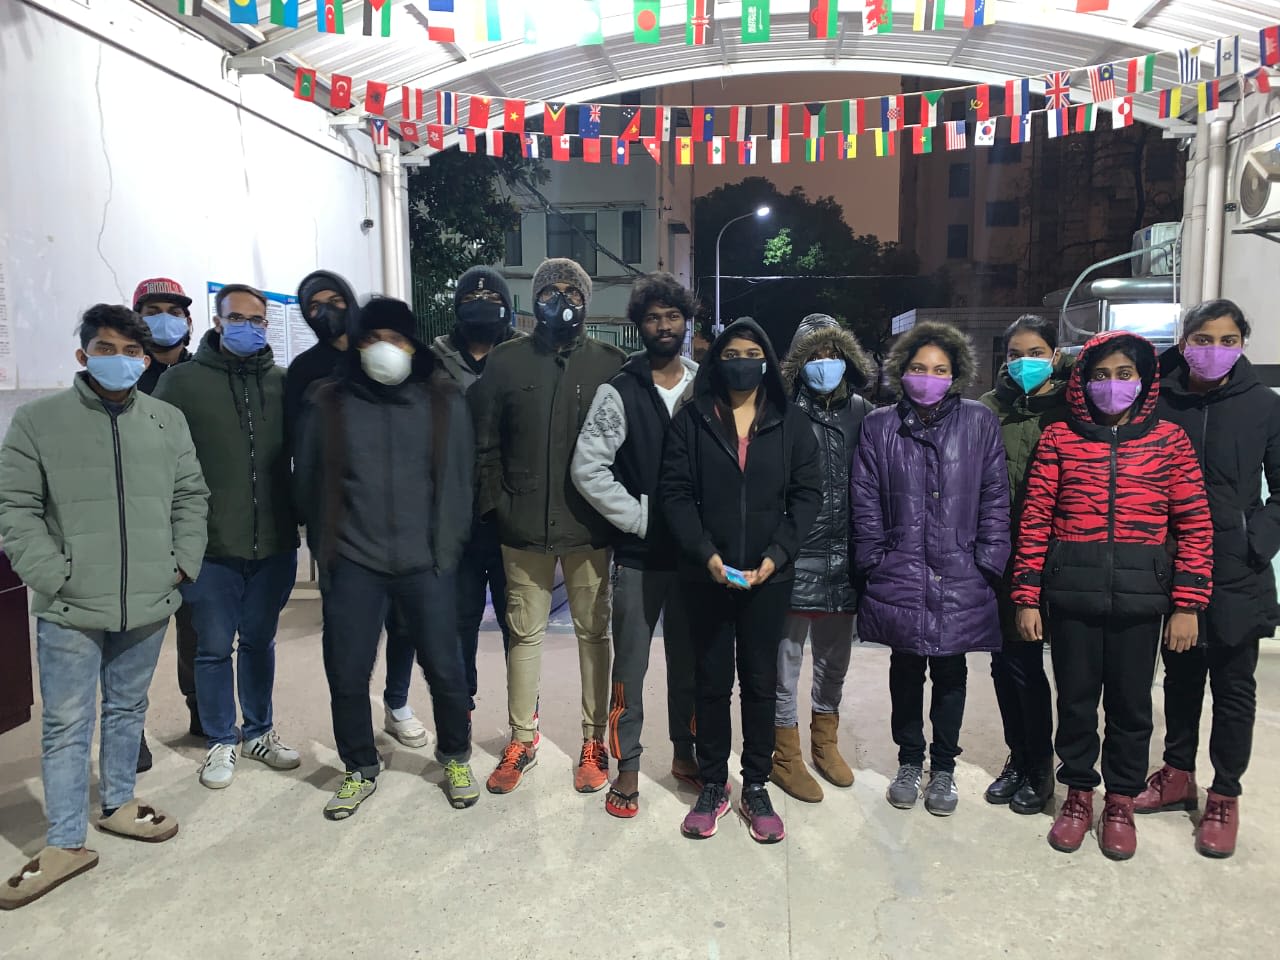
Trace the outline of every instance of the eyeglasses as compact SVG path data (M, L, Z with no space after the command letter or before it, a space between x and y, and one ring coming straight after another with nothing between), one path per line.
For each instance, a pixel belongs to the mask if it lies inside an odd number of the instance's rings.
M247 317L236 313L219 318L225 323L236 324L249 324L254 327L260 329L265 329L268 325L268 321L264 316L256 315Z
M502 299L501 295L495 291L483 289L478 289L464 294L461 298L461 302L473 302L478 300L482 300L488 302L501 303Z
M558 294L563 293L566 300L572 307L583 307L585 303L585 295L575 287L569 287L562 291L551 286L538 295L537 301L541 304L550 304Z

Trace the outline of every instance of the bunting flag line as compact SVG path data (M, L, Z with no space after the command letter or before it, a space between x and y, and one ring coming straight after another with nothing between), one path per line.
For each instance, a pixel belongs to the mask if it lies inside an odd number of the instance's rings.
M806 161L811 162L823 162L825 159L825 137L817 137L815 138L806 138Z
M601 138L597 136L593 138L586 138L581 140L582 153L584 162L599 164L601 161Z
M844 159L857 159L857 135L846 133L843 138L843 155Z
M295 73L295 81L293 94L295 98L314 103L316 83L316 70L310 69L298 68Z
M681 165L689 165L693 163L692 150L692 137L677 137L677 162Z
M913 22L913 31L918 32L930 30L944 30L946 17L945 8L946 0L916 0Z
M1236 35L1231 37L1217 39L1215 43L1215 76L1220 78L1236 75L1239 71L1240 37Z
M390 145L390 138L388 126L385 120L377 118L373 118L370 122L370 137L375 147L385 147Z
M674 114L674 108L660 106L654 108L654 138L664 143L671 140Z
M660 24L661 10L661 0L633 0L633 12L634 22L633 41L638 44L656 44L661 42L661 28Z
M1216 78L1208 81L1204 81L1197 85L1197 104L1199 113L1206 113L1218 109L1219 105L1219 82Z
M375 30L380 37L391 37L391 22L392 0L365 0L363 7L363 13L362 32L364 36L375 36Z
M1057 71L1045 76L1045 93L1047 108L1051 110L1064 109L1070 104L1070 94L1071 90L1070 75L1069 71Z
M579 119L578 134L581 138L598 140L601 134L601 107L597 103L579 106Z
M299 13L299 0L271 0L270 9L270 23L297 30Z
M401 139L410 143L417 143L421 140L417 123L402 121L399 125Z
M379 116L383 116L385 112L385 106L388 87L386 83L371 80L366 83L364 106L366 112Z
M505 140L505 135L503 131L499 129L492 129L487 132L486 137L486 151L489 156L496 157L502 157L504 154Z
M437 93L437 117L438 123L444 126L456 126L459 118L457 114L458 95L453 93L441 91Z
M549 102L544 104L543 117L543 134L556 138L565 135L565 121L567 106L564 102Z
M636 140L640 139L643 114L641 106L621 107L622 127L619 137L625 141Z
M321 33L341 35L345 33L343 4L342 0L317 0L317 31Z
M614 165L629 165L630 153L630 141L624 140L620 138L613 139L612 153L612 157Z
M899 95L879 98L880 104L880 128L882 132L895 132L901 130L904 125L905 113L905 96Z
M481 95L470 96L467 125L476 129L489 129L490 121L492 110L492 101L490 97Z
M1134 125L1133 101L1131 97L1125 97L1116 100L1113 106L1113 118L1112 122L1113 128L1124 128Z
M912 128L913 149L913 153L917 155L928 154L932 153L933 149L933 131L932 127L917 126Z
M1264 66L1274 66L1280 63L1280 25L1265 27L1259 31L1259 63Z
M1075 109L1074 133L1089 133L1094 131L1096 122L1096 106L1092 103L1079 105Z
M997 121L992 118L979 121L975 128L974 139L975 146L993 146L995 142L997 129Z
M345 110L352 106L352 77L336 74L332 74L330 82L330 109Z
M1018 117L1012 118L1010 134L1010 143L1017 144L1030 142L1032 138L1032 125L1034 114L1029 113Z
M1030 82L1029 78L1006 80L1005 90L1004 114L1010 116L1020 116L1029 113L1031 103Z
M965 0L964 26L969 29L977 27L992 25L996 22L993 0Z
M1143 57L1132 59L1128 61L1126 73L1127 77L1126 92L1130 93L1149 92L1153 90L1156 58L1156 54L1150 54Z
M525 100L505 99L503 110L503 128L506 132L522 136L525 132L525 120L526 104Z
M810 0L809 7L809 24L808 33L809 39L835 39L838 35L839 29L838 0Z
M257 0L228 0L229 21L233 24L258 25L259 19Z
M896 133L880 130L874 131L876 157L896 156L896 146L897 138Z
M940 91L924 92L920 95L921 115L921 125L933 127L938 125L938 108L943 95Z
M583 8L579 14L581 18L581 30L578 40L578 46L603 45L604 41L602 13L599 0L583 0ZM530 20L531 12L526 15L525 43L537 43L536 20Z
M1066 108L1046 110L1048 125L1047 133L1049 138L1055 139L1068 135L1070 131L1069 122L1069 112Z
M770 17L770 0L743 0L741 7L741 37L744 44L769 42L771 36Z
M750 138L752 131L752 108L748 106L735 106L730 109L730 138L737 143Z
M692 136L695 141L702 142L710 142L714 134L715 109L710 107L699 107L694 109L692 116Z
M715 23L714 14L715 0L687 0L686 33L686 44L701 46L714 42L714 35Z
M645 149L656 164L661 164L662 146L662 142L656 137L642 137L641 142Z
M1087 72L1089 77L1092 100L1096 103L1115 99L1117 93L1113 67L1110 63L1096 67L1090 67Z
M711 165L724 165L726 157L726 146L727 138L723 136L713 136L709 142L707 147L708 161Z
M1181 113L1181 101L1182 87L1159 92L1158 117L1162 119L1178 118Z
M968 103L968 111L974 121L979 122L987 120L990 115L990 90L989 85L981 84L972 89Z
M425 112L425 91L420 88L414 88L407 86L401 86L401 107L402 121L414 121L423 119Z
M945 126L945 141L947 151L964 150L967 146L966 121L959 120L957 121L948 121Z
M1195 46L1178 51L1179 75L1179 83L1186 85L1200 81L1200 46Z
M777 104L769 107L769 116L767 128L767 135L772 141L789 137L789 104Z
M444 149L444 143L445 131L443 126L436 124L428 124L426 130L426 140L428 147L436 150L440 150Z
M552 138L552 159L558 161L566 161L570 160L571 155L570 151L571 139L569 135L563 134Z
M776 139L771 139L771 159L774 164L784 164L790 162L790 149L791 137L789 133L784 133Z
M760 138L752 136L738 143L738 161L739 165L755 165L757 161L757 148L756 141Z
M532 159L537 159L540 154L539 136L535 134L525 134L522 138L522 153L525 158Z
M808 139L820 139L826 136L826 103L805 103L804 136Z
M457 131L459 142L459 149L463 152L474 154L478 152L477 130L467 127L459 127Z

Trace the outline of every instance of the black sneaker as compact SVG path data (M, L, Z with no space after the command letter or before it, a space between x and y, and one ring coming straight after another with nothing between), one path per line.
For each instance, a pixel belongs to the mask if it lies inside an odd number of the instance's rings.
M785 838L783 822L774 810L764 784L755 784L744 788L739 807L739 813L749 826L750 836L759 843L770 844L779 842Z
M149 771L153 765L153 757L146 740L144 731L140 740L139 751L137 760L136 773L142 773Z
M198 711L195 707L190 707L190 714L189 732L190 736L202 739L206 739L206 734L201 724Z
M1025 780L1025 775L1014 763L1011 755L1006 761L1000 774L988 787L984 795L986 802L997 805L1009 804L1022 787Z
M1052 763L1047 763L1026 773L1022 785L1010 802L1010 809L1015 813L1023 815L1034 815L1043 812L1049 801L1054 795L1055 783Z

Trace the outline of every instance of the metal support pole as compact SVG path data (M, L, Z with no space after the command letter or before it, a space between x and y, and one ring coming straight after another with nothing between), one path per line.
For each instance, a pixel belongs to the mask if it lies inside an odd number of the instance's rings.
M717 334L722 330L720 285L721 281L721 270L720 247L721 240L728 227L737 222L756 216L760 216L759 212L754 211L732 219L724 224L718 234L715 247L716 264L715 269L715 306L713 331Z
M383 293L387 296L404 300L408 299L407 285L402 266L408 233L404 222L403 185L403 170L398 152L391 150L378 153L380 172L379 186L380 208L380 233L382 245L382 281Z
M1209 124L1208 155L1202 285L1201 300L1217 299L1221 294L1222 257L1224 236L1227 168L1227 138L1229 122L1223 119L1216 119Z

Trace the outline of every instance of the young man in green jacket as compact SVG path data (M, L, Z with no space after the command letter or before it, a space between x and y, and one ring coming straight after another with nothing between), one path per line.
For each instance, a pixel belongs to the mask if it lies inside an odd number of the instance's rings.
M150 842L166 841L179 831L175 819L134 798L137 756L151 681L170 617L179 606L178 585L199 575L205 547L208 493L185 420L178 411L137 391L136 384L148 364L148 326L128 307L99 304L86 311L80 327L79 363L87 368L67 390L19 408L0 450L0 537L13 568L32 591L42 703L42 778L49 825L47 846L13 878L0 886L0 910L20 907L97 864L97 853L86 848L91 747L98 687L101 679L100 830Z
M294 769L301 763L298 753L283 744L274 729L272 708L275 666L275 637L279 616L296 580L298 538L291 492L290 456L285 438L284 373L275 364L267 339L266 298L252 287L235 283L221 288L215 299L215 329L206 334L193 361L171 369L161 378L155 396L178 407L185 414L210 491L207 556L200 582L183 586L183 600L191 605L197 634L196 679L198 706L209 749L200 774L201 783L212 789L226 788L233 779L237 754L237 688L243 723L243 755L278 769ZM231 661L238 635L237 676Z
M592 509L570 481L569 468L577 439L597 389L617 373L626 357L621 350L585 336L584 325L592 281L579 265L568 259L550 259L541 264L532 280L537 324L534 335L501 343L489 355L484 373L468 394L477 427L478 515L496 518L508 588L508 707L513 736L487 786L491 793L509 793L518 786L525 771L536 762L535 717L540 677L541 645L549 619L557 561L561 564L579 648L584 741L575 778L575 790L595 793L608 781L608 756L604 743L608 714L610 654L609 637L608 522Z

